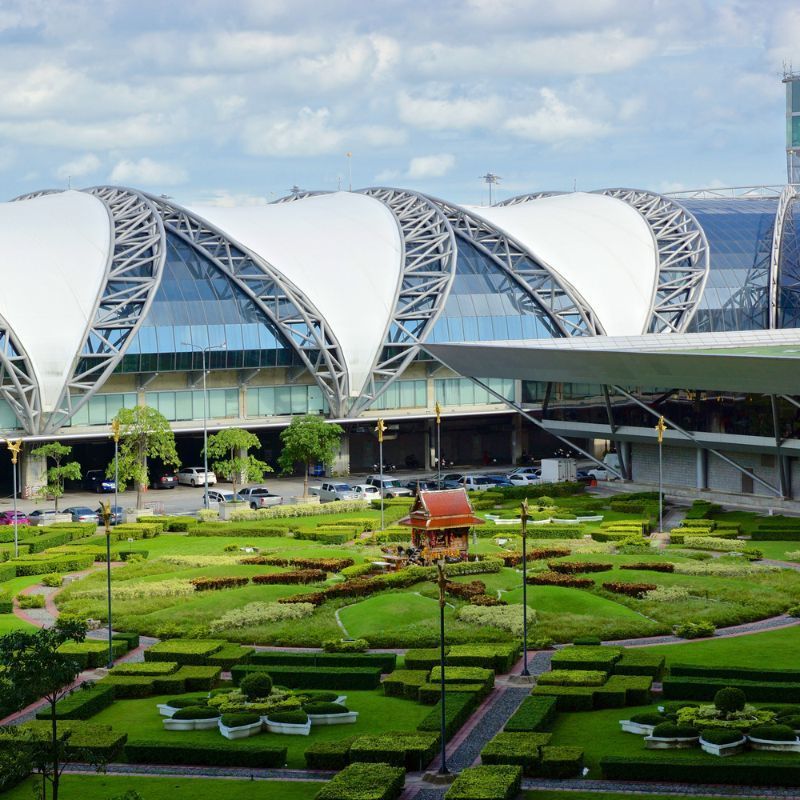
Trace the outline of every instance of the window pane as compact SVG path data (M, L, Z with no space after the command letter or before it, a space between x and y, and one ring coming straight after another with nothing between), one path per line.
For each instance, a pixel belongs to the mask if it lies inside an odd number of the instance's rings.
M291 396L290 387L286 386L282 386L280 387L275 387L275 413L278 415L287 415L291 414Z
M175 416L176 420L188 420L193 419L193 393L189 391L175 392ZM202 405L201 412L202 414Z

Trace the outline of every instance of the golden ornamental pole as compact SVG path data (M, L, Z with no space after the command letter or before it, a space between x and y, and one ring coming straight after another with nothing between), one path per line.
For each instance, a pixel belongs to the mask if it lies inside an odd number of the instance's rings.
M379 467L380 489L380 530L384 531L384 500L385 494L383 470L383 443L386 426L383 419L379 417L375 430L377 434L379 446Z
M662 452L663 436L667 428L664 416L661 415L655 428L657 432L659 465L659 532L663 534L663 471Z
M11 452L12 466L12 479L14 526L14 548L15 558L19 556L18 543L18 530L17 507L17 468L18 458L22 445L22 439L13 440L9 439L6 443L8 448Z

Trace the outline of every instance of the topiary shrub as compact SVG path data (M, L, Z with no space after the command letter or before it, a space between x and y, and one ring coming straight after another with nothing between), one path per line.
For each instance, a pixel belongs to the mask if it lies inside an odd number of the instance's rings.
M741 731L736 730L714 729L704 729L701 734L701 738L709 744L720 745L732 744L741 741L743 737Z
M700 734L696 728L689 726L683 726L670 722L662 722L653 729L652 736L658 738L692 738L696 737Z
M667 716L675 716L682 708L699 708L699 704L687 701L668 701L663 704L664 714Z
M254 724L260 722L261 718L259 714L244 712L228 713L222 715L220 720L222 725L229 728L239 727Z
M336 692L318 691L304 691L296 693L304 704L309 703L335 703L340 694Z
M603 643L600 638L595 636L586 636L584 637L576 638L573 643L574 645L583 646L599 646Z
M206 706L190 706L177 710L171 719L179 720L212 719L220 716L220 710Z
M242 679L240 683L240 688L243 694L249 699L264 698L269 696L273 687L273 683L272 679L268 673L259 671L246 674Z
M41 582L44 586L51 587L59 587L62 585L63 579L62 575L57 573L51 573L43 576Z
M344 705L332 702L320 702L318 701L304 704L303 709L307 714L314 715L344 714L350 711Z
M794 730L800 730L800 715L793 715L789 716L784 716L779 718L780 724L790 727Z
M306 712L302 710L290 710L286 711L281 711L268 714L268 721L273 723L305 725L308 721L308 717Z
M653 712L648 713L643 713L630 716L630 721L642 725L647 725L658 726L667 721L663 715Z
M779 724L774 725L763 725L752 728L748 733L751 738L780 742L793 742L797 740L797 736L794 730L787 725Z
M169 699L165 704L173 708L180 709L199 706L201 702L198 698L180 698Z
M360 638L351 640L334 639L324 640L322 644L323 651L329 653L365 653L369 648L369 643L367 639Z
M714 706L720 711L726 714L743 710L746 704L746 694L740 689L731 687L727 687L718 691L714 697Z

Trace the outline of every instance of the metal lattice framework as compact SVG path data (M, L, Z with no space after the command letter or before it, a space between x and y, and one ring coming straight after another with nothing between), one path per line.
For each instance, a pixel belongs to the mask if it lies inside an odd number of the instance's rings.
M36 433L41 415L41 400L38 383L30 360L4 319L0 316L0 395L10 406L23 429L29 433Z
M161 197L149 196L159 209L166 230L178 237L199 252L241 289L267 317L279 333L297 353L306 368L318 383L334 416L343 416L349 392L347 371L341 347L326 321L306 295L287 279L279 270L210 223Z
M794 224L790 212L790 208L797 195L796 189L788 184L782 191L778 204L773 230L770 265L769 328L778 328L778 318L779 308L778 298L781 275L784 236L786 232L795 232L787 229Z
M166 244L164 228L155 206L141 193L123 187L100 186L83 190L98 198L107 208L112 224L112 245L101 289L70 376L62 392L56 407L39 425L42 433L52 433L67 423L77 410L87 402L117 366L133 336L137 332L149 309L160 281L166 256Z
M527 193L515 196L495 203L494 206L499 207L519 205L533 200L565 194L565 192L559 191L541 191L543 192Z
M596 193L622 200L638 211L648 224L655 240L658 260L658 275L649 315L644 333L685 332L701 299L708 277L710 266L710 254L708 242L702 228L693 215L676 202L660 194L641 190L616 188L600 190Z
M522 288L550 322L555 335L563 336L602 335L605 331L589 305L573 287L523 245L482 217L457 205L435 198L431 199L441 208L457 235L462 236L494 262L508 278Z

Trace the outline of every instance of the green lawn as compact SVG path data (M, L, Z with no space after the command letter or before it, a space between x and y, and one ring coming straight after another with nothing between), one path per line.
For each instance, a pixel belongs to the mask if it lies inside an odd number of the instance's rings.
M0 636L18 630L25 630L31 632L35 631L37 627L19 618L12 614L4 614L0 616Z
M372 691L342 691L347 697L346 705L351 710L359 712L359 719L355 724L343 726L322 726L313 728L309 736L293 736L265 733L245 739L230 741L221 736L216 730L179 732L164 730L156 705L170 699L166 696L132 700L120 700L91 718L92 723L111 725L116 730L127 732L129 741L152 740L211 743L236 749L257 747L267 741L288 747L287 761L290 768L305 768L304 752L312 743L339 739L345 736L403 730L415 730L420 721L431 712L431 708L405 699L384 696L381 688Z
M644 794L595 792L571 791L557 791L545 790L543 791L530 791L522 793L525 800L630 800L638 797L644 800L675 800L681 795ZM715 798L709 797L698 797L693 795L691 800L719 800L719 795ZM758 800L755 798L737 797L737 800Z
M339 610L339 618L351 637L368 639L378 633L393 629L399 631L410 626L433 622L439 620L439 606L436 600L410 592L393 592L388 594L377 595ZM445 610L446 621L452 621L453 611L449 606Z
M529 606L539 611L558 613L570 613L580 615L590 615L598 617L641 621L642 615L626 606L584 590L552 586L542 586L528 585L527 590L527 601ZM509 603L522 603L522 590L521 585L518 589L502 594L502 599Z
M255 782L247 780L188 778L96 775L64 775L60 787L60 800L106 800L122 796L129 790L137 791L145 800L178 800L182 798L212 797L216 800L251 800L255 797L265 800L312 800L320 790L322 784L318 782L281 781L261 780ZM33 780L28 780L3 795L8 800L30 800L33 796Z
M792 542L788 541L753 541L752 546L761 551L766 559L770 559L790 562L797 563L797 559L793 560L787 557L787 553L797 553L800 549L800 542L796 541Z

